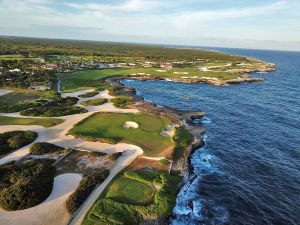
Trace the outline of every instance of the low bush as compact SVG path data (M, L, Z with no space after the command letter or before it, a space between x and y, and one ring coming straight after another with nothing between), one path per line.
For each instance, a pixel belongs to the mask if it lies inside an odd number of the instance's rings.
M109 159L113 161L115 161L124 153L122 152L119 152L115 153L108 155Z
M173 160L177 160L181 158L185 157L186 152L186 148L192 143L193 139L193 135L183 127L177 127L171 140L172 142L175 146L172 156Z
M78 187L73 194L71 194L66 203L67 208L68 210L71 214L75 214L75 213L86 199L87 199L90 194L98 184L103 182L109 174L109 170L103 170L101 171L95 172L91 174L84 176L80 183Z
M114 96L115 96L119 95L119 91L123 89L123 87L119 86L110 86L108 89L109 95Z
M34 155L41 155L54 153L59 152L61 152L65 149L64 148L50 143L44 142L36 142L38 143L34 143L30 148L30 153Z
M78 99L79 98L73 97L68 97L64 98L61 98L57 100L48 102L48 103L29 109L21 111L20 115L27 116L32 116L51 117L56 117L69 115L83 113L87 112L87 110L77 106L73 106L77 103Z
M135 208L135 206L127 204L120 203L109 199L100 199L96 204L92 210L88 217L91 220L98 222L102 222L106 224L132 225L138 225L142 218L140 214Z
M8 163L0 166L0 207L7 211L26 209L37 205L44 201L48 197L52 190L56 169L52 165L52 161L47 160L43 159L44 160L36 160L30 161L25 164L17 164L13 162Z
M38 135L36 132L30 131L12 131L10 132L0 133L0 155L3 155L9 153L9 152L23 147L31 143L36 139Z
M97 98L99 99L95 99L81 102L82 105L86 106L90 105L95 106L101 105L108 102L108 100L103 98Z
M78 96L78 97L85 98L93 97L99 94L99 92L95 91L91 91L93 92L89 92Z
M158 164L163 167L169 166L171 164L170 160L166 159L162 159L158 161Z
M113 99L111 99L111 101L115 107L120 108L127 108L128 106L129 105L133 103L132 99L130 97L126 96L119 96Z

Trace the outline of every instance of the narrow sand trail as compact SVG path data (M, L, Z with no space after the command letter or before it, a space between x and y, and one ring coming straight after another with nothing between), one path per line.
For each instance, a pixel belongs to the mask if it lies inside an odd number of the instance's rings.
M82 177L79 174L71 173L60 175L54 178L53 190L49 196L45 201L38 205L34 207L23 210L14 211L10 212L4 210L0 208L0 224L3 225L59 225L63 225L67 224L71 217L67 210L65 206L65 202L69 196L77 187Z
M10 93L13 92L13 91L5 89L0 89L0 96L2 96Z

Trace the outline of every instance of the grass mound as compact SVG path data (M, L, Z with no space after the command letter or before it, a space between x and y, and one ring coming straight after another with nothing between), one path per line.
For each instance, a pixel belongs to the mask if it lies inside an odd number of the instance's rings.
M38 135L36 132L30 131L12 131L10 132L0 133L0 156L23 147L31 143L36 139Z
M99 98L97 99L89 100L81 102L82 105L87 106L89 105L96 106L104 104L108 102L108 100L103 98Z
M33 160L35 161L30 161L25 164L18 165L13 162L6 163L0 166L0 207L6 210L12 211L13 210L19 210L29 208L37 205L44 201L49 195L51 193L54 180L55 172L55 167L51 166L52 162L47 160Z
M115 107L120 108L127 108L128 106L129 105L133 103L132 99L130 97L126 96L120 96L116 97L112 99L111 100L111 101Z
M93 141L97 141L98 140L103 142L114 143L122 142L136 145L141 147L146 155L155 156L163 155L164 150L173 146L169 138L160 135L161 131L170 123L169 119L146 113L137 114L101 113L97 113L80 122L69 131L70 134ZM123 126L126 121L138 122L139 128L127 130Z

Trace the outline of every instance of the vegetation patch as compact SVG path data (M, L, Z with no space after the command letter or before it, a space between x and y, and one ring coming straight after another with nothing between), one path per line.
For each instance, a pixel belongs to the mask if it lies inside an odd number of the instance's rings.
M94 172L92 173L84 176L76 190L71 194L67 200L66 204L68 211L72 214L74 214L88 197L98 184L102 183L105 180L109 173L109 170L103 170L101 171Z
M30 148L30 153L34 155L38 155L51 154L61 152L65 149L64 148L50 143L44 142L36 142L38 143L34 143Z
M0 116L0 126L7 125L36 125L46 127L50 127L55 126L62 123L65 120L53 118L28 118L14 117Z
M138 145L144 150L145 155L154 156L160 156L164 154L164 150L174 147L173 146L169 138L160 135L161 131L172 122L168 119L151 114L144 113L138 114L105 113L96 113L74 126L69 132L69 134L87 139L91 141L99 141L111 143L116 143L121 142ZM129 130L124 128L123 125L126 121L131 121L139 123L139 128ZM146 120L152 120L151 124Z
M93 92L89 92L78 96L78 97L85 98L93 97L99 94L99 92L95 91L91 91Z
M36 132L30 131L12 131L10 132L0 133L0 156L2 156L9 153L10 152L16 150L25 146L31 143L36 139L38 135Z
M104 98L99 98L97 99L89 100L81 102L81 105L87 106L89 105L96 106L104 104L108 102L108 100Z
M4 164L0 166L0 206L4 209L10 211L15 210L19 210L29 208L37 205L44 201L50 194L52 190L54 180L55 172L55 167L52 166L52 161L46 160L34 160L28 162L24 164L18 164L11 162Z
M87 112L87 110L77 106L73 106L77 103L78 99L79 98L73 97L68 97L64 98L61 98L57 100L49 102L43 105L38 106L31 109L23 110L20 114L24 116L30 116L49 117L57 117L75 114L83 113Z
M128 105L133 104L133 101L131 97L125 96L118 96L112 99L111 100L111 101L115 107L120 108L128 108Z
M186 152L186 148L190 145L193 140L193 135L183 127L176 127L175 130L174 134L171 140L172 140L172 142L175 146L172 157L175 160L185 157Z
M141 170L136 171L128 171L118 177L108 188L103 199L101 199L96 203L88 214L83 222L83 225L100 224L128 224L132 225L139 224L145 217L161 217L170 215L176 202L176 193L177 187L181 179L179 176L169 175L165 173L160 173ZM141 202L145 197L148 202Z

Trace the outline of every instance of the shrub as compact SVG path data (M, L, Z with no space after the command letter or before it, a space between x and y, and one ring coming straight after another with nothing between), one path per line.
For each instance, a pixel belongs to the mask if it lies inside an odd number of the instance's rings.
M91 174L84 176L80 183L78 187L73 194L71 194L66 203L67 208L70 213L73 214L77 211L82 204L88 197L92 191L93 191L97 184L101 183L105 180L109 173L109 170L102 170L104 171L95 172Z
M162 159L158 161L158 164L163 167L168 166L171 164L170 160L166 159Z
M120 108L127 108L129 104L132 104L132 99L130 97L124 96L119 96L113 99L111 99L111 101L115 107Z
M13 105L6 105L0 106L0 113L10 113L17 112L31 108L40 105L40 103L36 102L26 102L22 103L18 103Z
M21 115L28 116L32 116L51 117L56 117L69 115L83 113L87 112L88 111L84 109L77 106L73 106L77 103L78 99L79 98L73 97L68 97L64 98L61 98L57 100L48 102L48 103L29 109L21 111Z
M95 91L91 91L93 92L90 92L77 96L83 98L87 98L95 96L99 94L99 92Z
M185 152L186 148L190 145L193 140L193 135L189 132L183 127L177 127L171 140L174 145L175 145L175 149L174 147L172 158L175 160L179 159L185 156Z
M36 132L30 131L12 131L10 132L0 133L0 155L2 155L10 152L11 151L18 149L27 145L33 142L37 137L38 136Z
M34 143L30 148L30 153L34 155L38 155L49 154L63 151L64 149L64 148L50 143L42 142L37 142L39 143Z
M113 161L115 161L124 153L122 152L119 152L115 153L108 155L109 159Z
M82 105L86 106L91 105L96 106L101 105L108 102L108 100L103 98L97 98L99 99L95 99L81 102Z
M142 218L138 211L135 208L135 206L127 204L120 203L109 199L100 199L96 204L89 215L88 218L97 222L101 221L105 223L106 224L111 224L130 225L134 225L139 224Z
M120 86L110 86L108 89L109 95L114 96L118 95L120 90L121 90L124 88Z
M13 162L5 164L0 166L0 172L1 176L0 183L0 205L3 209L11 211L12 210L17 210L24 209L38 205L42 202L48 197L52 190L53 183L56 170L52 165L52 161L44 160L35 160L27 162L26 164L18 165Z

